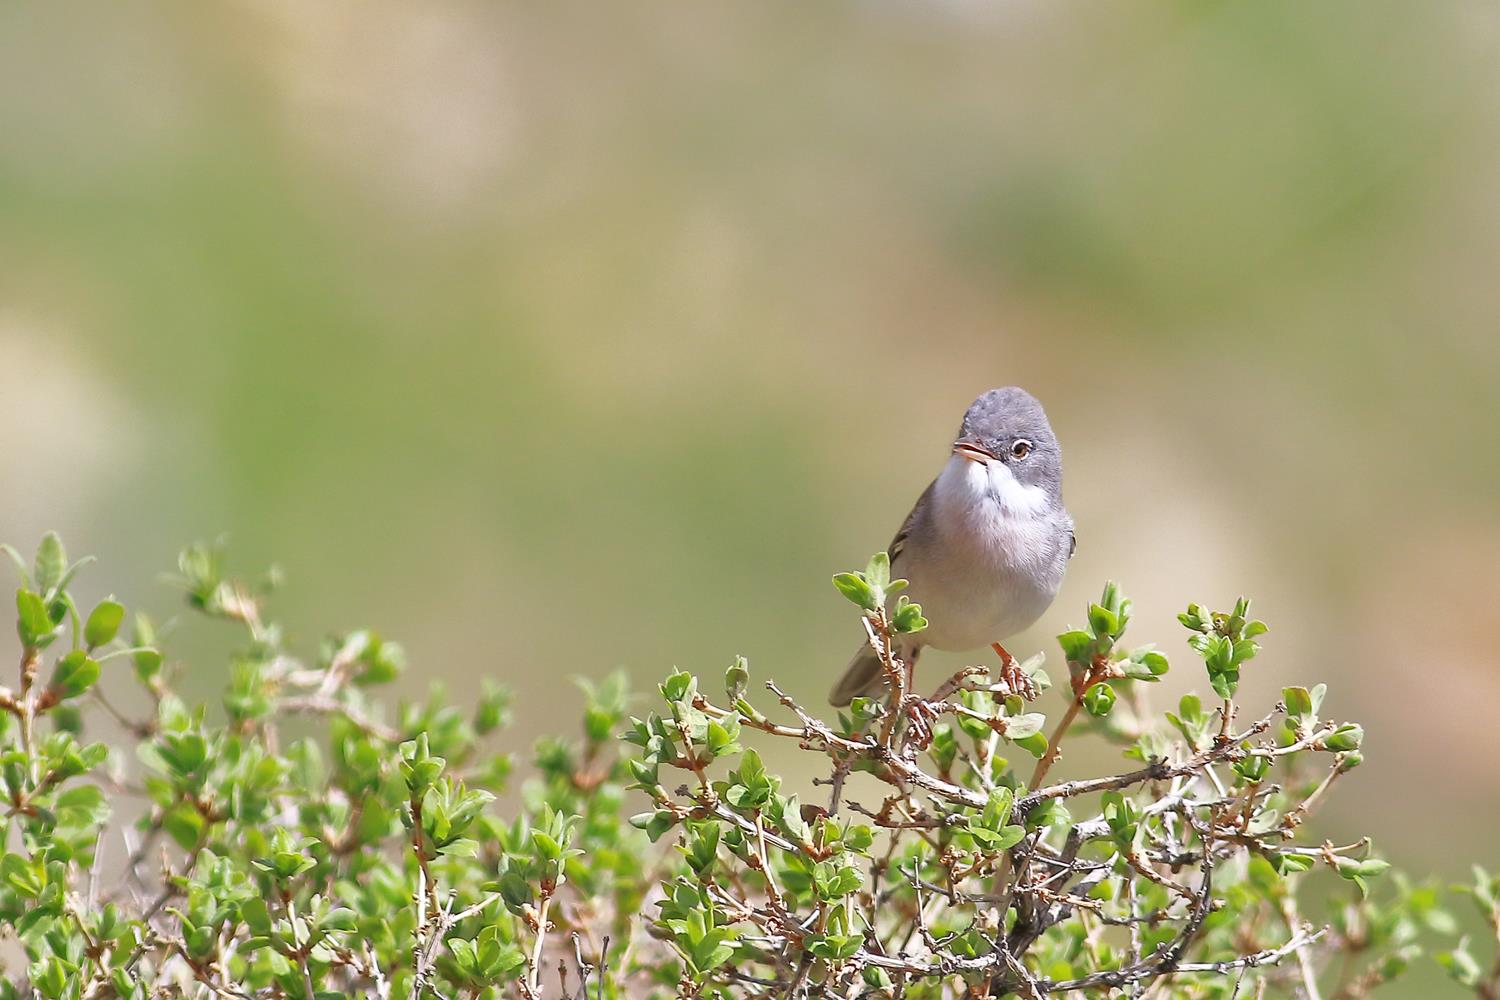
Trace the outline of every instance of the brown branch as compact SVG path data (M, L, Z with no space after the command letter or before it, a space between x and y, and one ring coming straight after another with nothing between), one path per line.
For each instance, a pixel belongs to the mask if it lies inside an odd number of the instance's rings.
M286 712L322 715L339 715L367 734L388 742L397 743L402 742L403 734L397 730L368 716L348 702L328 694L315 693L304 695L293 695L280 698L276 705Z

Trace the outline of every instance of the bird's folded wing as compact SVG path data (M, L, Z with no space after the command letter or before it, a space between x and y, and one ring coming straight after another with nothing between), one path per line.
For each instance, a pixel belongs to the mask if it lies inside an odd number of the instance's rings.
M893 570L896 565L910 533L921 518L926 516L926 509L930 502L936 483L935 479L921 494L894 537L887 551Z

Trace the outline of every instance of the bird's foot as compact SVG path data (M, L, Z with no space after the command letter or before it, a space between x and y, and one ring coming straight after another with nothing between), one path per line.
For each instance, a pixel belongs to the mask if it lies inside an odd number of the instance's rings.
M933 725L939 714L938 707L922 698L913 696L904 699L901 710L907 722L911 740L916 744L919 749L925 750L931 745L933 738Z
M1039 697L1041 693L1035 682L1025 671L1015 657L1011 654L999 643L991 643L992 648L1001 659L1001 666L997 676L1001 683L1005 685L1009 692L1017 695L1026 701L1032 701Z

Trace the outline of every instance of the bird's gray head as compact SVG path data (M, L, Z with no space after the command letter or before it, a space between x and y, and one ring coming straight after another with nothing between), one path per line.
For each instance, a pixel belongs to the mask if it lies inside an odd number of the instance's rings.
M1061 500L1061 455L1059 445L1041 404L1022 388L1006 387L991 390L979 396L965 413L954 447L955 454L970 461L983 464L1001 462L1019 484L1043 490L1050 501Z

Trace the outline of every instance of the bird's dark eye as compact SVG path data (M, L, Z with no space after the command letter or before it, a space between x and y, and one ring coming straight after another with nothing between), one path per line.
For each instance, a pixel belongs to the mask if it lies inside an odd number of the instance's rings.
M1033 445L1028 441L1024 439L1019 439L1011 445L1010 451L1013 457L1017 459L1023 459L1027 457L1033 449Z

